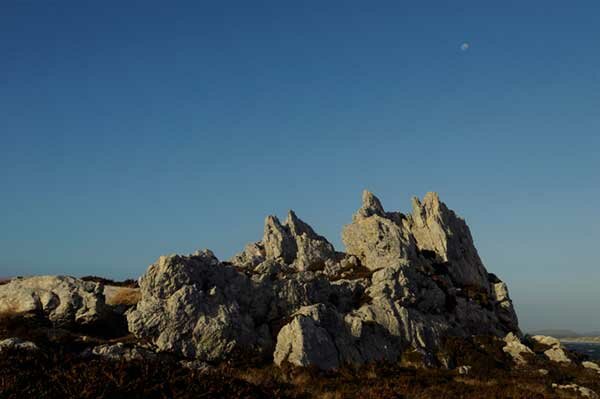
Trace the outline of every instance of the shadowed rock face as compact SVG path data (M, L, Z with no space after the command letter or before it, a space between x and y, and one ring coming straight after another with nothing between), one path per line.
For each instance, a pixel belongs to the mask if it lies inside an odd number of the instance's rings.
M341 233L347 253L336 252L331 244L291 211L283 224L274 216L266 217L263 240L249 245L228 262L220 263L209 250L186 256L161 257L140 280L141 299L136 308L128 314L129 330L136 335L152 343L159 351L167 351L201 361L221 360L240 352L250 352L273 358L277 364L290 363L300 366L314 365L324 369L376 361L399 361L407 350L420 353L431 364L436 364L436 353L444 336L494 335L503 337L510 332L520 336L517 319L505 284L495 276L488 274L479 257L466 223L444 205L435 193L428 193L422 201L414 199L412 215L385 211L380 201L372 194L365 191L362 206Z
M415 239L418 248L422 251L432 251L436 256L436 260L446 263L449 273L457 284L477 286L487 290L489 289L488 273L484 267L473 242L470 231L464 220L460 218L441 201L436 193L427 193L421 204L418 198L413 198L413 211L409 219L410 230Z

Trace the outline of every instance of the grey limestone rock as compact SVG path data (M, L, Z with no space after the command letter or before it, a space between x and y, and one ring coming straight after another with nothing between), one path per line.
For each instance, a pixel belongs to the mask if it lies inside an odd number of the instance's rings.
M98 283L83 281L69 276L36 276L32 277L14 279L8 283L0 286L0 313L7 313L31 315L47 319L57 326L66 326L75 324L88 325L100 321L106 314L107 310L102 285Z
M495 276L488 274L478 255L466 223L445 206L433 192L413 202L413 213L407 216L399 212L386 212L378 198L365 190L362 205L342 234L347 253L336 252L331 244L290 211L283 224L274 216L267 217L262 241L247 245L243 252L222 263L208 250L189 255L161 257L140 280L140 299L135 308L127 313L129 328L132 333L149 341L157 351L169 351L196 362L219 361L245 351L272 357L275 363L334 369L346 364L356 365L376 361L398 361L406 351L418 352L428 359L439 349L445 336L495 335L502 338L513 332L506 344L509 354L522 352L518 322L505 284Z

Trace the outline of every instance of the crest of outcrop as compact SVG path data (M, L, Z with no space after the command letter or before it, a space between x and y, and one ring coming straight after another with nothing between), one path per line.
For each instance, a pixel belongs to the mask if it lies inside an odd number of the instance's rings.
M353 223L344 227L342 234L342 239L349 254L355 255L362 261L363 265L372 270L407 263L411 259L416 257L416 249L415 242L406 224L406 218L401 213L386 213L380 202L372 193L365 191L363 195L363 205L353 217Z
M296 216L293 211L289 211L287 218L283 224L274 216L269 216L265 219L263 240L259 242L247 245L243 252L235 256L231 261L236 264L253 267L265 260L272 260L292 265L300 271L309 269L310 267L322 265L328 259L332 258L335 253L333 246L323 237L315 233L311 227Z
M197 361L214 361L249 352L272 358L277 363L333 369L345 364L360 364L378 361L400 361L407 352L417 352L431 364L436 364L436 354L446 336L468 337L473 335L520 336L518 323L506 285L494 275L488 274L478 255L466 223L440 201L437 195L429 192L422 201L414 200L412 215L386 211L377 197L365 190L362 205L341 234L347 253L336 252L331 244L291 211L282 224L276 216L266 217L263 240L251 244L228 262L219 262L209 250L186 256L161 257L140 280L141 298L135 309L128 313L129 330L135 335L146 340L158 350L172 352ZM515 340L509 350L518 354L521 349Z
M454 281L462 285L468 285L480 287L487 289L489 284L487 273L474 245L470 230L464 220L459 217L440 200L438 194L430 192L425 195L422 204L418 198L413 198L413 211L409 219L410 230L420 251L428 251L435 256L435 260L444 264L447 268Z

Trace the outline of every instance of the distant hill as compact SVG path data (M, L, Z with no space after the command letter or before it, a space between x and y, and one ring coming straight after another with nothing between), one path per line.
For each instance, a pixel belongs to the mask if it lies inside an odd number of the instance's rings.
M591 331L580 333L572 330L564 329L543 329L541 330L536 330L528 332L529 335L545 335L550 336L561 339L564 338L570 338L572 339L577 338L581 338L587 341L591 338L596 339L600 342L600 331Z
M544 335L551 336L556 338L571 337L578 337L582 335L572 330L564 329L543 329L541 330L537 330L528 332L528 334L533 335Z
M600 344L600 336L580 336L576 337L564 337L560 338L561 342L580 343L587 343Z

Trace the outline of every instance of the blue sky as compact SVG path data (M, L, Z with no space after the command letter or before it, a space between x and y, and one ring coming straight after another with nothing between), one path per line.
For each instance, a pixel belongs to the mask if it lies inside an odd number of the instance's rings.
M409 211L411 196L437 190L446 203L467 219L487 268L507 281L524 328L600 329L599 199L600 183L600 4L596 1L412 2L241 2L168 2L2 1L0 13L0 275L35 274L96 274L116 278L137 277L162 253L188 253L208 246L224 259L261 237L263 219L268 213L283 216L289 207L342 250L340 227L350 222L365 187L377 193L387 209Z

